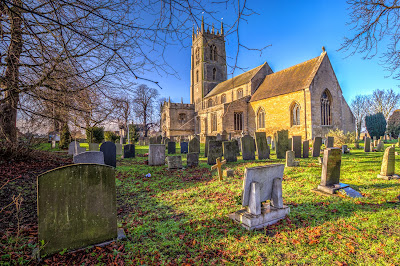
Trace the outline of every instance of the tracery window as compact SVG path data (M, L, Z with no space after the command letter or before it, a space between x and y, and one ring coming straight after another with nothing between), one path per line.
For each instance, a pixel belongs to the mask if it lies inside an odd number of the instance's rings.
M185 123L186 119L186 114L184 113L180 113L179 116L178 120L181 125Z
M293 126L300 125L300 105L297 103L293 103L291 109L291 126Z
M321 125L331 125L332 121L331 114L331 96L329 90L326 89L323 93L321 97Z
M257 115L257 129L260 129L265 128L265 112L263 108L260 108Z
M198 46L196 49L195 56L196 60L196 64L197 66L200 62L200 49Z
M217 59L217 49L215 45L211 45L210 48L210 60L212 61L216 61Z

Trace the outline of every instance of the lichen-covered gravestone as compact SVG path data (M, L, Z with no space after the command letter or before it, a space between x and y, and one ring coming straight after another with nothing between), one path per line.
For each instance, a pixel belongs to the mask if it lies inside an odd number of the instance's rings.
M282 130L276 132L276 139L275 137L276 143L275 142L276 148L276 154L278 159L284 159L286 155L286 151L289 150L289 143L288 134L288 130Z
M270 151L269 146L267 142L266 133L264 132L255 132L256 149L258 158L259 160L268 159L270 158Z
M74 141L70 143L68 149L68 155L75 155L86 151L86 148L80 147L80 146L79 142Z
M209 141L214 140L216 140L216 137L214 136L206 136L205 143L205 157L208 157L208 149Z
M181 142L180 144L181 154L185 154L188 153L188 142Z
M188 151L190 153L200 153L200 142L198 138L196 137L192 138L189 142L189 146Z
M133 144L126 144L128 145L124 145L124 151L123 158L134 158L135 156L135 145Z
M322 142L322 138L320 137L315 137L313 143L312 152L312 156L315 157L319 157L320 155L321 148Z
M163 165L165 164L165 145L163 144L150 144L149 147L148 162L150 166L154 166Z
M91 164L89 163L96 164L105 164L103 152L99 151L87 151L73 156L73 160L74 164L84 163L85 164Z
M199 153L188 153L187 156L187 167L194 167L198 166L199 158Z
M381 140L379 140L377 145L376 147L376 151L379 152L383 152L384 150L384 142Z
M237 160L237 152L235 143L232 141L224 141L223 144L223 153L224 159L228 162L236 162Z
M102 145L100 147L100 151L102 151L104 155L104 163L107 165L114 167L116 167L116 148L115 143L109 141L102 143Z
M301 147L302 143L301 140L301 136L292 136L292 146L291 150L294 151L295 158L301 158Z
M38 226L38 236L39 242L43 242L44 244L40 251L42 255L49 255L67 249L75 249L103 242L117 238L116 188L115 185L115 172L114 168L104 165L84 164L75 164L54 169L38 176L37 181Z
M251 136L247 135L246 135L241 138L241 145L243 160L255 160L255 149L254 140Z
M242 205L245 208L229 215L230 218L239 223L248 230L262 228L275 223L284 218L290 211L289 207L283 205L282 190L282 182L284 167L283 163L249 168L245 168L245 176L243 182ZM270 205L261 205L261 203L270 199Z
M212 165L216 164L216 159L221 157L223 156L223 152L222 141L210 140L209 139L208 146L208 154L207 161L208 165Z
M397 179L400 177L399 176L395 174L395 148L393 147L387 147L385 151L382 161L381 171L379 175L376 177L387 180L393 179Z
M371 141L369 137L365 137L364 144L364 152L370 152Z
M238 156L240 156L240 152L239 143L237 139L233 139L230 141L234 143L232 144L234 144L237 155Z
M305 140L304 142L303 140L303 158L308 158L309 156L309 140Z
M168 148L168 154L175 154L176 152L176 143L174 142L169 141L167 146Z
M327 139L327 143L326 147L329 148L333 147L334 145L334 137L328 137Z
M167 157L167 161L168 169L172 170L175 169L182 169L182 159L180 155L176 155L178 156L169 156Z
M341 154L341 149L337 148L328 148L324 150L324 154L322 164L322 169L321 182L318 186L318 190L331 194L334 194L336 191L345 187L340 184L340 178L341 158L342 152Z

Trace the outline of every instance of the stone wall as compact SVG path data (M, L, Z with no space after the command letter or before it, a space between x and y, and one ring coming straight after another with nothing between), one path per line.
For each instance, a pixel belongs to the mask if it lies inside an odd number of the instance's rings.
M162 108L161 119L161 129L165 136L165 137L182 136L190 135L194 134L195 122L195 118L194 105L190 104L175 103L165 102ZM180 114L185 114L186 118L182 124L179 120Z

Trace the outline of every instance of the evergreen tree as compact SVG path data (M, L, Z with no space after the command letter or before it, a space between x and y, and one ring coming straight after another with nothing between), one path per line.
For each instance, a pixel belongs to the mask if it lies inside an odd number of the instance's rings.
M64 149L68 148L69 144L71 141L71 135L69 130L68 123L64 123L61 129L60 137L59 146L60 149Z
M366 116L365 121L366 127L368 132L371 137L375 137L374 136L378 139L385 134L386 130L386 126L387 124L384 115L381 113L377 113L370 115Z

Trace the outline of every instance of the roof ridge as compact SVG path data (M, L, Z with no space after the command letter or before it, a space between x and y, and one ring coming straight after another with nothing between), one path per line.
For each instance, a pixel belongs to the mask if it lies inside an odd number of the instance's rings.
M316 59L320 57L321 55L318 56L305 61L292 66L286 68L270 74L271 75L276 74L283 71L290 70L295 67L297 67L304 64L309 63L311 61Z

